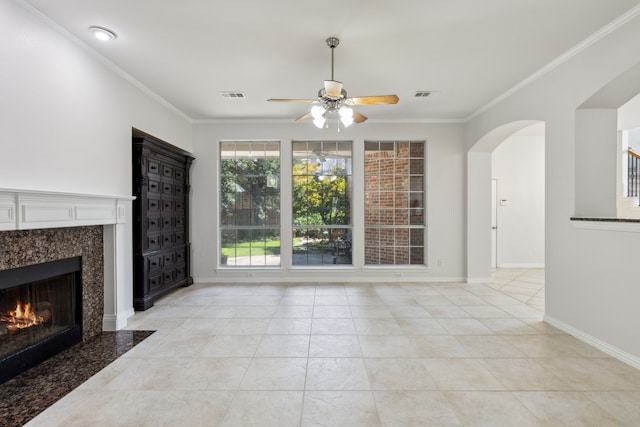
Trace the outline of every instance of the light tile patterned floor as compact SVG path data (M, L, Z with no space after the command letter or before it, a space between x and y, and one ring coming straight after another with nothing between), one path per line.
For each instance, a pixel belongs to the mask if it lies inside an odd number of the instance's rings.
M152 329L158 331L31 422L30 426L354 426L640 426L640 372L543 323L544 270L497 270L492 284L306 284L294 285L198 284L180 290L157 302L155 307L132 318L131 329Z

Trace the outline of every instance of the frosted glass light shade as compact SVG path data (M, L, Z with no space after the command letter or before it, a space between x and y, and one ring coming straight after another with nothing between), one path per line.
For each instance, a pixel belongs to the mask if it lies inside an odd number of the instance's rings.
M322 118L326 111L324 107L320 105L314 105L311 109L311 114L315 119L320 118Z
M324 81L325 93L326 95L332 98L340 98L343 84L340 82L332 80L326 80Z
M353 124L354 119L353 118L353 111L351 108L343 106L339 110L340 119L344 126L347 127Z
M326 122L326 119L323 117L318 117L313 120L314 125L319 128L323 128Z

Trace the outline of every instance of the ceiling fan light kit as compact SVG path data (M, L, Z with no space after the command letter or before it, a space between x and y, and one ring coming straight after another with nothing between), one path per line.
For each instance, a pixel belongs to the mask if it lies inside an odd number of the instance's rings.
M330 37L325 40L331 51L331 80L324 80L324 87L319 90L317 99L293 99L273 98L267 100L273 102L300 102L313 104L310 111L297 118L295 121L301 121L312 117L314 125L319 128L327 128L329 125L329 118L334 116L338 118L338 131L340 131L340 122L345 128L354 123L361 123L367 120L367 117L350 107L356 105L396 104L399 98L395 95L370 96L349 98L346 91L343 87L342 82L334 80L334 50L338 45L340 41L337 37Z
M331 80L325 80L324 83L324 87L326 96L333 98L340 98L342 91L342 83L337 81Z
M353 124L354 120L353 115L353 110L349 107L343 106L337 111L339 111L340 119L344 126L347 127Z
M318 105L314 105L311 109L311 116L314 118L313 122L316 127L321 128L326 124L326 116L325 118L326 111L323 106Z

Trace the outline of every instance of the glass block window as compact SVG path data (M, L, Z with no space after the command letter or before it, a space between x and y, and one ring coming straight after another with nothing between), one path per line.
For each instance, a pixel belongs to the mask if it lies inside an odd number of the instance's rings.
M396 142L366 141L365 149L365 265L425 265L425 205L426 201L425 184L425 142Z

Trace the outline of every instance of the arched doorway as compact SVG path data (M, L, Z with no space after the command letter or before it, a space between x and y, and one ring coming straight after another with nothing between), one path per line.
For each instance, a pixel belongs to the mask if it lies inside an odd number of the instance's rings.
M503 125L489 132L476 143L467 153L467 283L491 282L492 262L492 208L492 154L497 147L506 140L524 129L535 125L544 126L543 122L535 120L522 120Z

